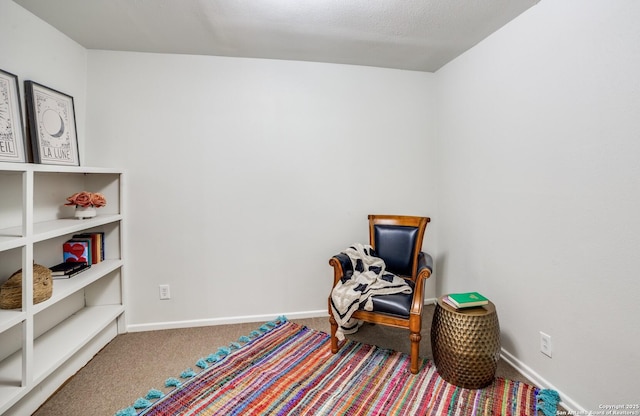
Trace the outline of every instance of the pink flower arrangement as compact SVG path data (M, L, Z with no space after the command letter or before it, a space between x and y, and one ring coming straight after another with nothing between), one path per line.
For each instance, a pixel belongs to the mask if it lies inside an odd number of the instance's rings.
M107 204L106 199L103 194L99 193L95 193L83 191L84 192L78 192L67 198L68 203L64 204L69 206L74 205L78 207L87 207L91 206L97 208L103 207Z

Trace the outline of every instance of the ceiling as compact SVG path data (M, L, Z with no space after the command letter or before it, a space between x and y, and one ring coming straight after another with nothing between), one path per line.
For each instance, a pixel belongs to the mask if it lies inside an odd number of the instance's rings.
M88 49L261 58L348 64L433 72L464 52L532 6L540 0L54 0L13 0Z

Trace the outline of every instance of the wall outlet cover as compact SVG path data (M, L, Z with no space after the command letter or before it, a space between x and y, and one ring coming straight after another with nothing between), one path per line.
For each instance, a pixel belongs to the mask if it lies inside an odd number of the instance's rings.
M160 298L161 300L165 300L170 299L170 286L165 284L166 285L161 285L159 286Z
M543 332L540 332L540 351L544 354L551 358L552 356L552 347L551 336Z

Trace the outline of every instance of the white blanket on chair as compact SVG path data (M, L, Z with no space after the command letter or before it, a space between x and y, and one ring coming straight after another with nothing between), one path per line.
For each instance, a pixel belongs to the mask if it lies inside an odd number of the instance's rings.
M371 246L357 243L342 252L351 258L353 269L353 275L349 277L343 276L334 287L331 294L331 305L332 313L338 325L337 338L343 341L344 335L356 332L362 324L361 320L351 319L352 314L359 309L370 311L374 308L371 296L404 293L409 294L413 291L404 279L386 271L386 266L382 259L372 255L373 250Z

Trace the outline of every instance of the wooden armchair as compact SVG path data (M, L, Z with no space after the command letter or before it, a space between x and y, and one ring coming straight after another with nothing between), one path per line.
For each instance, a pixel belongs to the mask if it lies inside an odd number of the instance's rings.
M419 370L419 345L421 338L422 314L424 299L424 281L432 274L433 262L431 256L421 251L424 233L431 218L425 217L386 215L368 215L370 242L376 256L385 260L386 270L404 278L413 290L411 294L399 294L372 296L373 311L364 311L362 307L352 314L352 318L371 323L409 329L410 333L411 349L411 373L417 374ZM334 287L342 277L353 273L352 261L346 254L341 253L332 257L329 261L334 270ZM336 334L339 325L332 315L331 294L329 300L329 311L331 330L331 351L336 354L340 347Z

